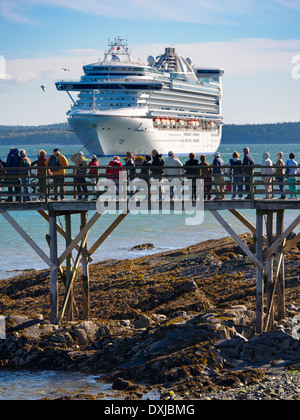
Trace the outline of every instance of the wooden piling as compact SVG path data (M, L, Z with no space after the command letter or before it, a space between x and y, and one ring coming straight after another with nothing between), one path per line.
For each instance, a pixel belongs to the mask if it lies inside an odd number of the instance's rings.
M89 318L90 299L89 292L89 258L87 241L87 237L88 233L87 232L85 237L82 241L82 283L81 281L82 287L82 307L83 305L82 318L87 321ZM83 212L81 215L81 230L83 230L87 223L87 212Z
M266 304L269 309L268 327L271 331L273 329L274 321L274 310L272 302L273 290L273 281L274 277L273 270L273 266L274 260L272 252L267 258L265 263L266 269L265 268L266 287ZM273 223L274 215L273 211L268 211L266 216L267 216L266 226L267 236L267 250L272 246L273 242Z
M279 271L278 278L278 300L277 304L278 312L278 319L279 321L285 318L286 314L285 305L285 274L284 251L284 247L282 246L278 249L276 257L277 261L277 267L280 263L280 259L282 259ZM277 212L276 238L279 238L282 234L284 230L284 220L285 210L281 210Z
M71 252L67 255L66 260L66 286L67 292L70 288L69 295L66 306L66 319L69 321L73 321L73 286L71 285L72 277L72 252ZM72 240L71 227L71 213L69 212L70 213L66 213L65 217L66 227L66 247L67 249L70 245Z
M256 268L256 330L258 334L261 334L263 330L264 314L264 275L262 271ZM256 210L256 232L257 230L256 239L256 257L263 265L263 212L260 210Z
M49 214L50 241L50 258L52 262L52 266L50 268L50 294L51 298L50 309L50 319L53 324L57 323L58 317L58 258L57 239L56 218L56 214L53 212Z

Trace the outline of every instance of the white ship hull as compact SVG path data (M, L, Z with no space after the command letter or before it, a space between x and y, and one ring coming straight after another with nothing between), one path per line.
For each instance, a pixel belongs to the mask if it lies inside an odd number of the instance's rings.
M68 121L71 128L90 154L94 154L98 156L104 156L125 155L129 150L136 155L140 155L151 154L152 149L157 149L162 155L167 155L169 151L173 151L177 155L187 155L192 152L196 154L211 154L217 151L220 145L222 132L221 124L217 129L201 130L202 129L167 128L158 128L154 127L152 118L140 117L129 117L97 115L83 115L77 116L73 115Z

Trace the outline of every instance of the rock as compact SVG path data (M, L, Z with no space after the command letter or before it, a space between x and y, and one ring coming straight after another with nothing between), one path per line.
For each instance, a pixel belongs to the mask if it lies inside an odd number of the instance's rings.
M165 315L161 314L152 314L152 319L156 322L164 322L168 319L167 318Z
M299 340L293 338L293 337L282 330L265 333L248 341L243 347L240 357L244 360L259 363L263 362L265 360L273 360L275 356L276 358L279 357L283 359L286 357L289 358L289 353L295 351L299 348Z
M9 317L7 317L7 323L11 326L8 330L8 332L11 331L21 331L29 337L38 339L43 332L43 329L41 329L41 319L33 319L26 316L17 315L13 315Z
M139 387L138 386L130 381L121 378L117 378L113 383L112 385L112 389L114 390L125 391L130 391L135 390Z
M84 321L79 327L84 329L84 330L89 338L92 340L95 336L98 331L99 327L97 325L90 321Z
M83 328L74 328L73 333L73 334L78 341L79 345L81 346L85 346L89 344L90 342L90 340L86 332Z
M234 337L231 339L219 340L216 344L215 346L219 349L220 349L223 354L227 356L231 359L239 359L240 357L240 353L243 346L247 341L244 337L237 333L236 333Z
M138 329L143 328L147 328L151 325L151 321L150 318L143 314L140 314L133 322L133 324L134 328Z
M154 244L150 243L147 243L143 244L137 245L130 249L130 251L131 251L148 250L150 250L148 249L154 250L155 248Z

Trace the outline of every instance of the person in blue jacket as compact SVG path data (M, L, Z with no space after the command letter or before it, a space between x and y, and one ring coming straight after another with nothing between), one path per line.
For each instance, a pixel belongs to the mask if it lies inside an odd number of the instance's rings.
M16 195L16 201L22 202L21 201L21 196L19 195L21 191L19 186L13 187L14 184L19 185L20 181L18 177L19 173L19 165L20 159L19 152L17 148L11 147L9 153L7 157L6 164L6 166L5 164L7 175L9 176L8 181L11 186L8 187L8 197L7 201L12 203L13 199L13 189Z
M296 199L297 197L297 179L298 167L298 163L295 159L295 155L294 153L290 153L289 158L286 163L286 169L285 176L287 177L288 185L289 185L290 199Z

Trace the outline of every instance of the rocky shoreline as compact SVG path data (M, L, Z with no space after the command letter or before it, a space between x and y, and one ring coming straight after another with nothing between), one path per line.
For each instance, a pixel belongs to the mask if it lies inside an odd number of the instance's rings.
M112 260L90 265L91 312L90 321L62 322L60 326L49 323L50 294L49 289L49 271L27 271L21 275L10 279L0 280L0 314L6 316L7 339L0 341L0 369L79 371L99 376L99 381L112 382L112 390L119 391L121 398L140 399L152 389L159 390L162 399L300 399L300 243L290 251L286 259L286 286L287 318L274 326L276 330L255 336L255 269L249 260L230 238L204 242L184 249L128 260ZM76 283L75 295L80 309L80 279ZM249 246L253 246L253 237L247 234L242 236ZM64 297L64 285L60 283L60 302ZM88 393L77 398L89 398Z

